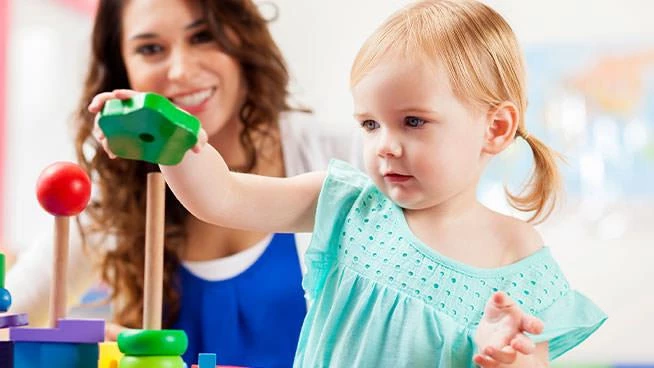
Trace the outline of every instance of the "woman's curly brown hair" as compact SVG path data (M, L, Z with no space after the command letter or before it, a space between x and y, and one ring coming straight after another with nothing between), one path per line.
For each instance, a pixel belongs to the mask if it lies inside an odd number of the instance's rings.
M90 101L97 93L130 87L121 53L121 15L128 0L101 0L98 6L92 36L91 60L80 102L76 113L77 133L75 144L78 160L94 180L96 194L86 211L92 222L81 230L84 235L95 234L110 235L116 237L116 248L103 249L100 265L102 278L112 289L115 322L127 327L140 328L142 324L143 300L146 183L146 174L159 168L143 162L124 160L111 160L92 136L94 117L86 108ZM266 20L261 15L256 5L251 0L197 0L205 13L209 29L221 49L239 61L246 85L246 99L240 110L240 118L245 128L239 137L248 159L245 167L233 168L249 173L257 165L258 153L252 138L254 132L266 134L276 127L281 112L289 110L287 100L289 75L283 58L269 31ZM176 321L180 305L180 296L175 275L180 263L180 255L186 243L185 219L190 215L168 190L166 197L165 247L164 258L164 285L173 287L164 287L164 326L169 326ZM236 42L226 34L226 29L238 36Z

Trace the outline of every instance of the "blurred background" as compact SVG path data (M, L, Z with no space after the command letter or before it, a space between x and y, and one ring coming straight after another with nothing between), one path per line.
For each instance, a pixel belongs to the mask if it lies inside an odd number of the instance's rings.
M524 47L528 68L529 94L528 129L563 154L568 164L563 166L567 196L549 222L538 228L565 270L572 285L594 300L610 316L606 324L584 344L562 358L559 366L625 366L629 365L654 366L654 351L649 340L654 320L646 316L654 309L654 268L650 266L654 255L654 30L652 23L654 0L549 0L487 0L510 22ZM74 160L69 122L79 95L87 61L90 30L94 0L0 0L0 246L19 253L50 228L52 220L41 211L35 198L35 182L41 170L55 160ZM312 107L321 120L335 129L353 123L348 85L350 63L363 40L387 15L408 2L397 0L278 0L273 2L259 1L262 12L277 19L270 25L292 71L294 99ZM521 140L495 160L479 189L479 197L489 206L506 213L513 213L504 201L503 184L517 190L530 171L529 149Z

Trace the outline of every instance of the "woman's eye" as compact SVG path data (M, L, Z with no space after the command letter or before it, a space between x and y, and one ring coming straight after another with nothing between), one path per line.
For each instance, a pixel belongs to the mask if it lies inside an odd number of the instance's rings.
M366 120L361 123L361 125L362 127L367 130L373 130L378 128L379 126L379 125L376 121L372 120Z
M153 55L162 51L163 47L159 45L155 44L146 44L148 45L143 45L137 48L136 51L139 54L147 56L149 55Z
M193 43L203 43L212 42L214 39L213 35L207 29L206 31L202 31L197 33L192 36L191 41Z
M425 124L425 120L422 119L417 117L410 116L405 118L405 122L408 126L413 127L419 127Z

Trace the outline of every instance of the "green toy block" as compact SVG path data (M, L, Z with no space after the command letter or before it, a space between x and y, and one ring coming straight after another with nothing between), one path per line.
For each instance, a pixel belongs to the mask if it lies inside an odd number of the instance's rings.
M178 108L166 98L160 95L152 93L142 93L125 100L114 99L106 102L99 118L99 125L108 141L109 147L116 156L127 159L146 161L152 163L166 165L175 165L181 161L185 153L197 143L197 138L200 128L200 122L196 117Z
M5 258L4 254L0 253L0 314L8 311L11 304L11 296L8 290L4 289L5 275ZM0 368L2 368L1 364Z
M4 288L5 276L5 258L4 254L0 253L0 288Z

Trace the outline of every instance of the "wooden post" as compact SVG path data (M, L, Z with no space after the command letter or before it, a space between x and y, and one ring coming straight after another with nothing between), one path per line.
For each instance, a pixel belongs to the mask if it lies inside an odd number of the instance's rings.
M67 301L67 291L66 287L67 283L67 263L69 243L69 216L55 216L54 241L53 272L51 280L51 285L50 306L49 310L50 314L50 327L56 327L59 319L65 317Z
M161 329L162 320L163 278L163 263L165 199L165 189L166 185L162 174L158 172L148 173L147 180L147 197L146 220L145 253L144 307L143 314L143 329L148 330L157 330Z

